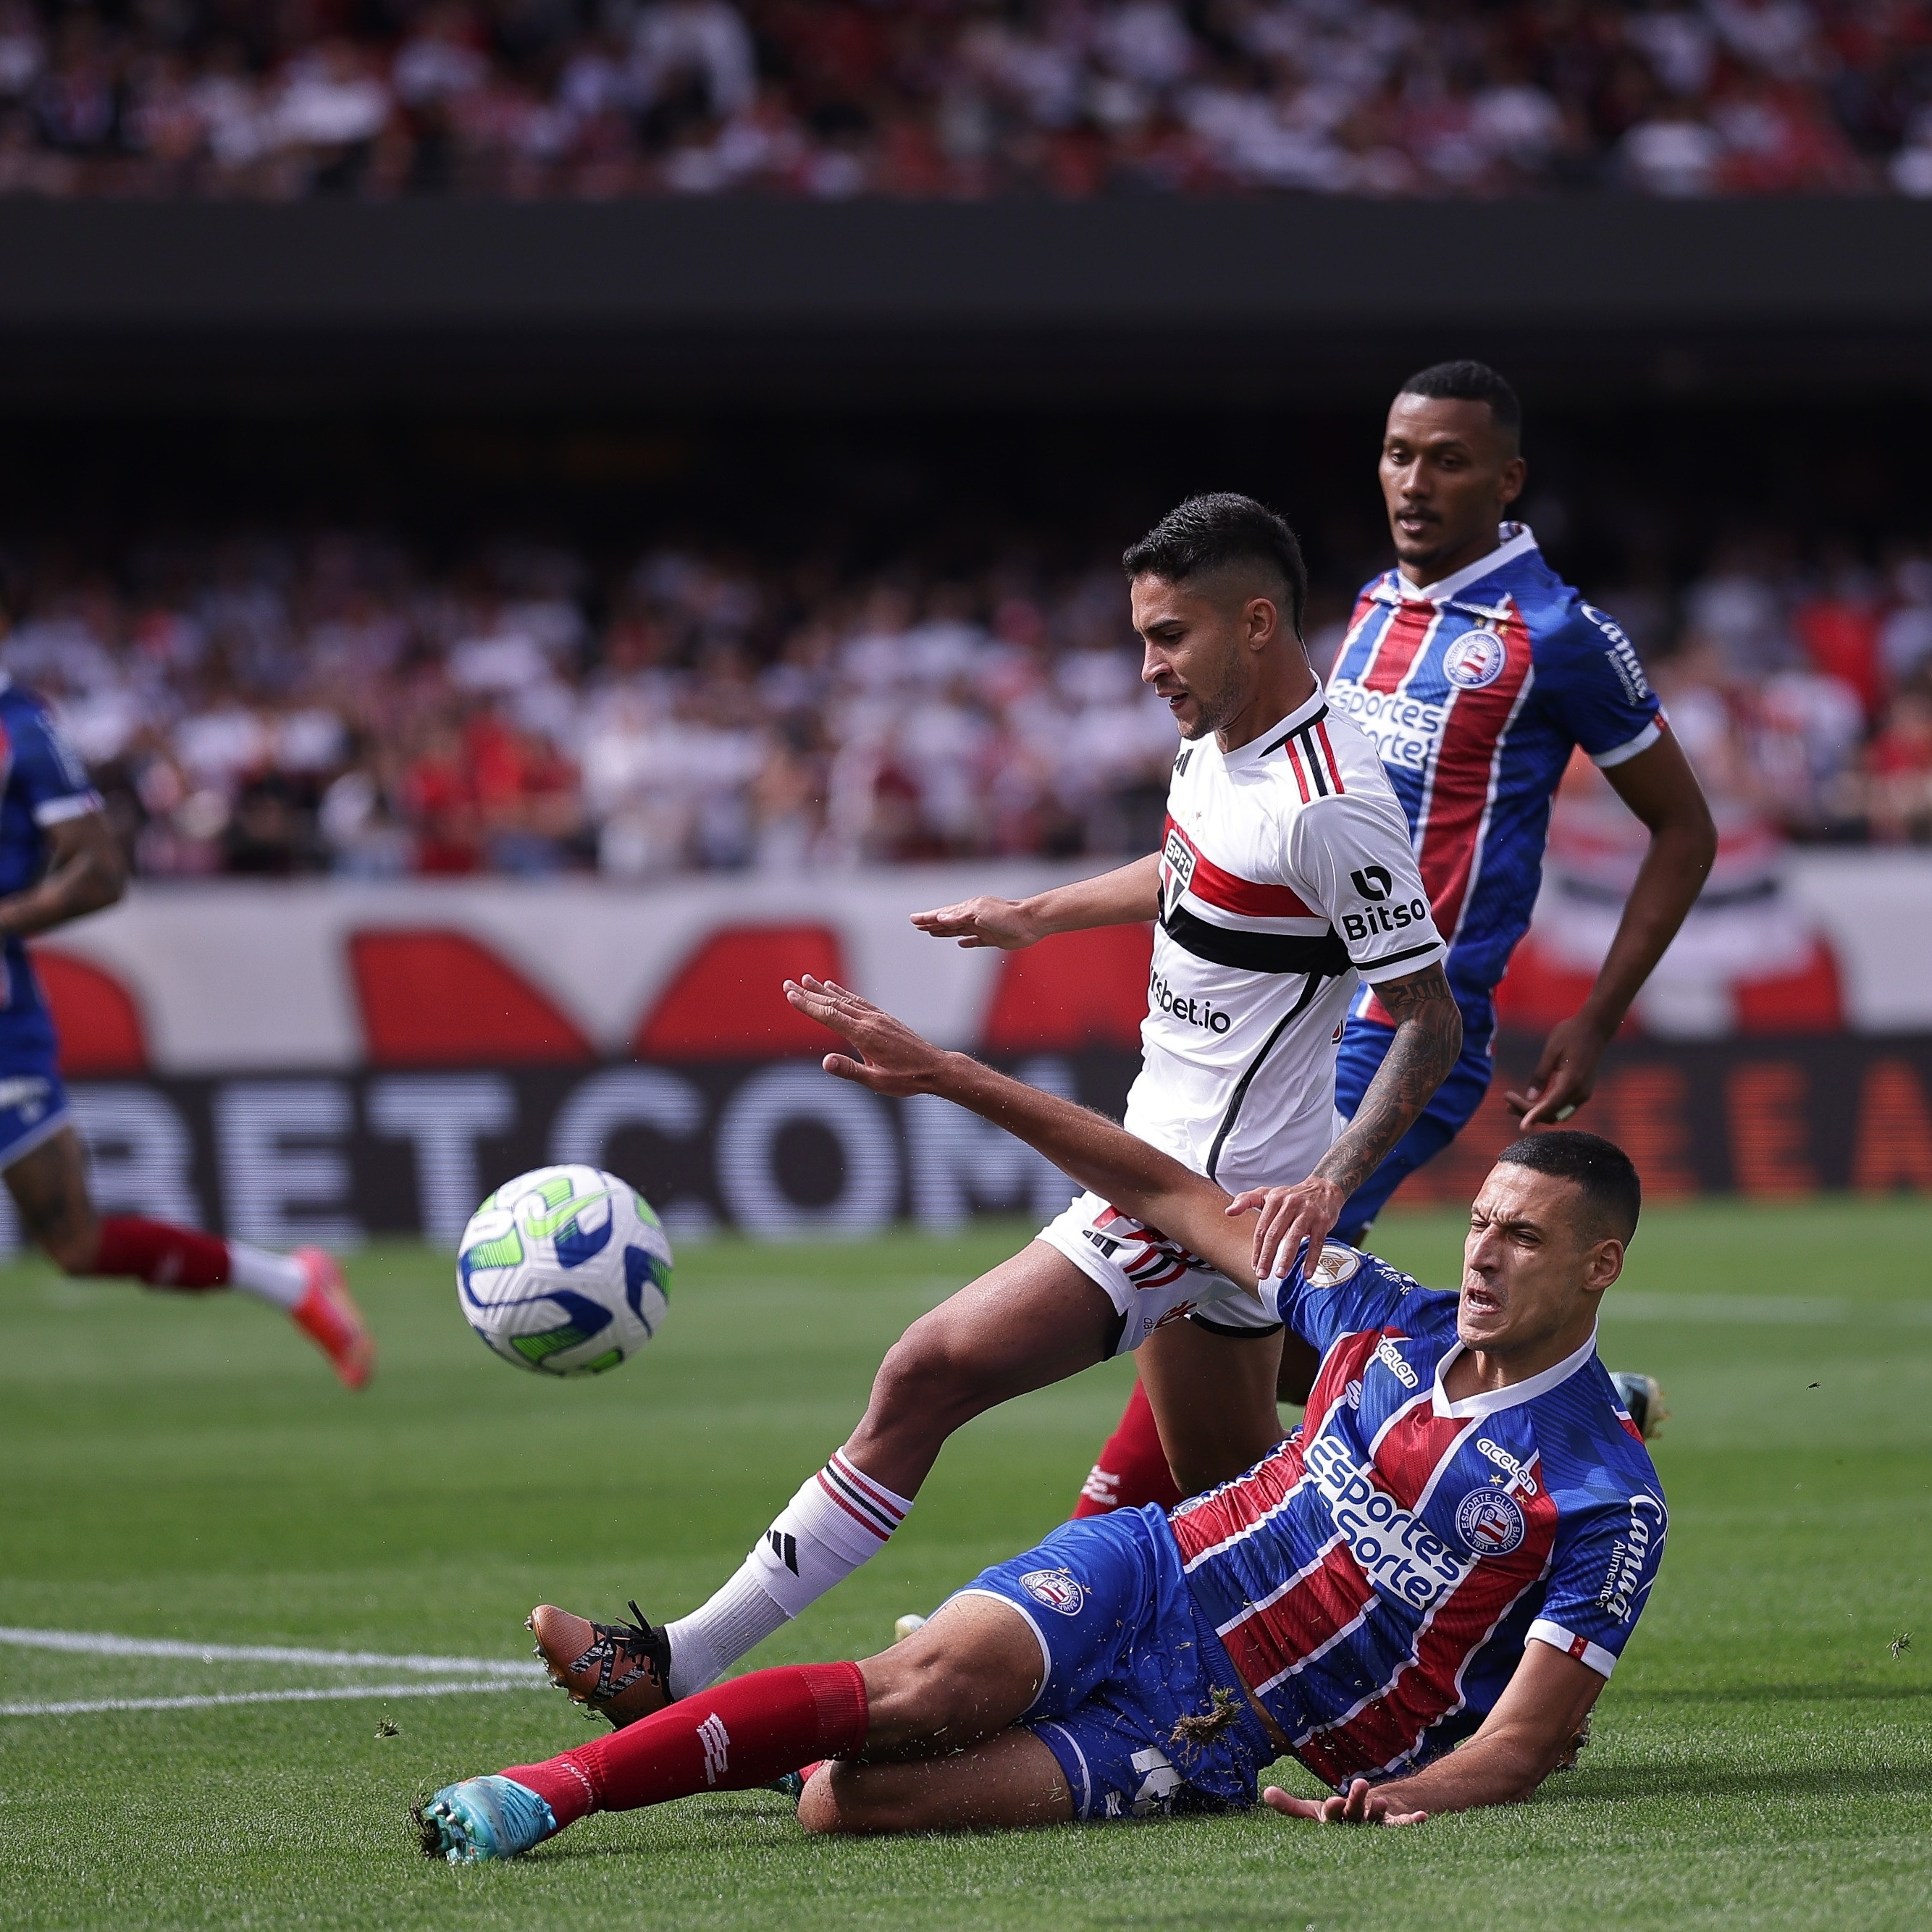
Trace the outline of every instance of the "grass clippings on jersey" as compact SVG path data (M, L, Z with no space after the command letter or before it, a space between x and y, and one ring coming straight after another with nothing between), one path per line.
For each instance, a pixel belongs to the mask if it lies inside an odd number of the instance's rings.
M1030 1233L1006 1222L945 1240L899 1234L856 1246L691 1248L662 1340L615 1374L568 1384L520 1374L485 1354L457 1316L447 1258L405 1247L370 1250L350 1265L385 1351L370 1394L345 1395L301 1341L256 1304L64 1282L34 1262L0 1275L0 1626L379 1655L395 1671L246 1658L51 1651L0 1642L0 1706L113 1702L172 1706L0 1718L0 1916L15 1928L275 1926L326 1928L1085 1928L1546 1932L1551 1926L1920 1928L1932 1886L1932 1665L1904 1636L1932 1615L1932 1296L1923 1272L1932 1208L1905 1202L1653 1209L1604 1323L1606 1360L1660 1376L1675 1416L1655 1452L1673 1511L1661 1580L1580 1760L1530 1804L1388 1832L1317 1829L1262 1813L1000 1836L842 1841L807 1838L776 1794L736 1793L590 1821L518 1865L453 1870L417 1855L406 1808L446 1780L563 1749L586 1733L564 1700L499 1670L392 1708L414 1662L527 1660L523 1616L540 1598L610 1616L633 1595L655 1618L682 1612L715 1585L857 1414L879 1354L908 1318ZM1127 1385L1118 1363L982 1418L950 1447L899 1537L864 1572L761 1650L754 1664L865 1654L984 1564L1028 1546L1065 1514ZM1390 1216L1378 1246L1431 1282L1453 1281L1458 1237L1453 1216Z

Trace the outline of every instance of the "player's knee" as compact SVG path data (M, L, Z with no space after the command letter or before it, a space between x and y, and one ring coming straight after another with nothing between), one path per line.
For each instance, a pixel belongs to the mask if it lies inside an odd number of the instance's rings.
M86 1276L93 1272L99 1248L98 1226L90 1220L81 1224L70 1220L28 1229L32 1240L64 1273L70 1276Z
M970 1350L962 1347L951 1325L924 1320L914 1324L888 1352L875 1378L868 1418L876 1426L902 1426L948 1430L983 1406L980 1392L980 1376Z
M871 1766L836 1761L821 1766L807 1784L800 1798L797 1814L800 1824L806 1832L821 1834L890 1832L909 1828L908 1810L900 1786L904 1780L891 1774L897 1767Z

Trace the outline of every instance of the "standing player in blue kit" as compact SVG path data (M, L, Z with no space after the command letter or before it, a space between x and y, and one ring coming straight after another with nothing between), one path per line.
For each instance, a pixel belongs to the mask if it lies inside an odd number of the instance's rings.
M86 1152L73 1122L60 1072L56 1028L23 941L112 904L124 891L125 868L119 848L83 765L56 728L41 700L0 673L0 1168L28 1236L69 1275L130 1277L178 1293L235 1288L279 1306L326 1355L346 1386L362 1388L374 1369L374 1347L333 1258L317 1248L280 1255L203 1232L132 1215L98 1216L89 1195Z

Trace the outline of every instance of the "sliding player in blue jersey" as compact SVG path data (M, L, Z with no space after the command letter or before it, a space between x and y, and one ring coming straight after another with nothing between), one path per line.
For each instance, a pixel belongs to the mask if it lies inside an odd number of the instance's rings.
M131 1277L176 1293L238 1288L278 1306L326 1354L346 1385L361 1388L373 1370L374 1348L333 1258L316 1248L283 1256L188 1228L131 1215L98 1216L89 1193L86 1157L60 1074L56 1029L24 941L104 908L122 897L126 877L121 852L83 765L61 736L39 698L0 675L0 1168L27 1234L68 1274Z
M1103 1821L1253 1804L1260 1769L1290 1753L1335 1794L1323 1802L1262 1792L1278 1813L1309 1821L1418 1825L1432 1814L1520 1800L1570 1757L1648 1598L1666 1537L1666 1510L1653 1465L1594 1353L1598 1313L1636 1226L1640 1188L1629 1160L1608 1142L1576 1132L1529 1136L1504 1150L1473 1204L1460 1294L1436 1292L1342 1244L1304 1251L1281 1279L1256 1283L1249 1228L1221 1188L1097 1116L934 1047L856 997L808 980L789 995L852 1046L826 1066L882 1094L939 1094L1013 1131L1078 1180L1223 1269L1318 1352L1322 1364L1303 1426L1246 1474L1168 1514L1154 1506L1064 1524L1036 1549L981 1573L908 1641L864 1662L764 1670L677 1701L586 1747L446 1787L416 1811L424 1852L458 1862L518 1856L583 1816L805 1774L800 1819L813 1831L889 1832Z

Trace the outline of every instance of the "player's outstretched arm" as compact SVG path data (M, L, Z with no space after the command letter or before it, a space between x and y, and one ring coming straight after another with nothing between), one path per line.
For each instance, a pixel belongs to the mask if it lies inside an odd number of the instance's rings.
M1396 1024L1394 1036L1351 1123L1304 1181L1244 1192L1230 1204L1231 1215L1259 1210L1252 1233L1252 1267L1258 1279L1268 1279L1286 1272L1306 1240L1314 1252L1334 1228L1346 1202L1412 1126L1458 1059L1462 1044L1461 1016L1442 967L1437 963L1414 975L1377 984L1375 992Z
M1159 856L1151 855L1115 870L1016 902L984 896L910 916L916 928L937 938L956 938L962 948L1021 949L1053 934L1108 925L1154 920L1159 910Z
M1651 834L1648 849L1629 896L1608 953L1582 1007L1552 1030L1526 1089L1505 1096L1526 1128L1563 1121L1590 1098L1602 1055L1634 1000L1674 937L1708 876L1716 851L1716 831L1698 781L1676 738L1667 733L1645 751L1605 770L1604 776Z
M1539 1640L1532 1640L1505 1691L1474 1738L1421 1772L1377 1786L1358 1779L1347 1794L1320 1801L1302 1800L1271 1786L1262 1793L1264 1803L1285 1816L1321 1823L1415 1824L1436 1814L1520 1802L1531 1796L1550 1773L1573 1756L1579 1735L1606 1680L1590 1667Z
M122 854L104 813L97 810L84 812L45 828L49 862L41 878L27 890L0 901L0 937L23 938L49 930L102 908L119 899L125 889L126 869Z
M893 1016L839 986L808 976L784 985L790 1004L845 1039L857 1055L828 1054L822 1063L826 1071L890 1097L934 1093L981 1116L1030 1144L1083 1186L1180 1242L1245 1288L1255 1287L1246 1228L1226 1218L1227 1193L1096 1113L1000 1074L966 1054L939 1049Z

